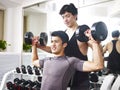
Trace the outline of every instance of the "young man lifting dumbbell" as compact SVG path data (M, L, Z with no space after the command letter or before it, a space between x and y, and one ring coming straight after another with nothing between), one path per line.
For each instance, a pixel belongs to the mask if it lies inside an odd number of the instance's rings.
M71 4L67 4L62 7L60 11L60 15L62 16L64 22L67 27L67 30L66 28L65 32L69 37L68 45L66 46L65 51L65 55L72 57L73 57L73 56L83 60L87 60L87 53L89 44L88 44L86 39L84 42L83 38L85 29L86 30L89 30L90 29L87 25L83 26L81 24L80 29L83 28L84 28L82 34L81 32L79 33L83 36L79 36L78 34L78 38L76 38L76 34L75 34L77 30L79 27L79 26L76 21L77 21L77 17L78 13L77 8L73 5L75 4L69 3ZM89 73L87 72L76 71L76 72L72 80L71 89L72 90L89 90L89 84L90 86L89 79ZM42 46L38 44L37 43L37 48L39 48L47 52L52 52L49 46ZM106 31L104 34L103 32L102 35L106 34ZM100 36L100 37L102 36L98 35L96 36ZM103 30L99 30L101 31ZM104 32L104 29L103 31Z
M51 43L50 47L51 51L54 56L52 57L47 57L43 59L39 59L37 52L37 38L34 37L32 43L32 62L35 66L43 68L43 74L42 79L41 90L67 90L67 88L69 81L73 75L75 71L75 70L87 72L99 70L103 68L103 60L102 53L100 47L100 46L92 37L90 29L89 31L85 31L86 34L85 34L89 39L88 44L92 47L93 53L93 60L91 61L84 61L79 59L75 57L73 57L65 56L65 55L64 51L67 45L69 38L67 34L63 31L56 31L52 32L51 37ZM80 78L82 78L81 76Z

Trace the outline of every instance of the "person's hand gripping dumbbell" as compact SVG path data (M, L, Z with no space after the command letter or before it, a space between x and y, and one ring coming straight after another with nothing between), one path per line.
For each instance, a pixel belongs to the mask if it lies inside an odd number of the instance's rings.
M91 34L94 39L94 40L98 41L102 41L105 40L108 34L108 32L107 27L105 23L100 21L101 22L97 22L93 24L91 28L90 29L87 25L83 25L79 26L75 33L77 39L81 42L88 42L89 38L85 35L85 32L91 30Z
M24 36L24 41L26 44L33 45L35 44L41 46L46 46L48 39L47 33L43 32L40 33L40 36L34 36L32 32L26 32Z

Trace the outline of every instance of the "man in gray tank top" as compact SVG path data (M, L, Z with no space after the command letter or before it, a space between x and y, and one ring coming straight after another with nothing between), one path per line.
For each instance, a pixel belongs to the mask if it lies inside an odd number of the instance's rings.
M67 43L69 39L67 34L63 31L53 31L51 35L51 51L53 55L52 57L47 57L43 59L39 59L38 57L37 50L37 38L34 37L32 41L32 64L38 67L39 67L43 68L43 74L42 78L41 89L39 90L66 90L68 85L69 81L73 75L75 71L75 70L87 72L92 71L99 70L103 68L103 60L102 53L100 47L100 45L92 38L91 31L86 31L86 33L85 35L89 37L89 41L88 41L91 46L92 46L93 50L93 60L84 61L79 59L75 57L71 57L65 56L64 50L67 45Z

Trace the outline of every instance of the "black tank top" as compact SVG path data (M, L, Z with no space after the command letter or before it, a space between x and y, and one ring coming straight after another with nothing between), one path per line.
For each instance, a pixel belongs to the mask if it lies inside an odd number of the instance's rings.
M77 44L77 40L75 36L75 32L69 41L67 47L65 49L65 53L66 55L71 57L72 56L76 57L83 60L87 60L87 56L82 54L79 50L79 48Z
M120 53L117 52L116 48L116 44L117 40L112 40L113 46L113 50L112 51L109 55L108 60L108 68L109 68L111 72L115 73L119 72L120 74Z
M69 41L67 47L65 49L65 53L66 55L71 57L72 56L76 57L82 60L88 60L87 57L87 55L83 55L79 50L79 48L77 44L77 38L75 36L75 32L74 34ZM89 79L88 77L88 73L87 72L83 72L77 71L76 72L73 78L72 82L72 86L77 86L81 84L83 84L81 83Z

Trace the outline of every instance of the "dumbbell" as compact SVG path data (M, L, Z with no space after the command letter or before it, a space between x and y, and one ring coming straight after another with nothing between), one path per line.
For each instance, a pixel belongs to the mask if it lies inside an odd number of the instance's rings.
M22 82L19 78L15 78L14 81L15 90L21 90L21 86L20 85Z
M43 32L41 32L39 38L39 40L38 40L40 44L40 45L45 46L46 46L48 39L47 33ZM24 36L24 39L25 43L31 45L32 43L32 39L34 36L32 32L26 32Z
M35 75L40 75L40 71L39 71L38 67L34 66L33 68L35 72Z
M29 74L33 74L32 68L29 64L27 67L27 69Z
M18 67L16 67L16 71L17 73L21 73L20 68Z
M27 73L25 65L21 65L21 70L23 74L26 74Z
M32 88L34 90L40 90L41 86L41 82L40 84L38 81L34 81L34 85L35 84Z
M96 72L91 73L89 74L89 78L91 82L98 82L98 74L97 76Z
M27 80L28 84L27 83L25 87L29 90L33 90L32 87L36 84L30 80Z
M21 90L28 90L26 86L29 82L27 80L23 79L21 79L21 83L20 84Z
M41 82L42 81L42 77L40 76L38 76L38 81Z
M91 33L93 38L98 41L102 41L105 40L108 34L108 32L107 27L105 23L101 21L94 23L91 28ZM84 32L88 29L90 29L90 27L84 24L84 25L79 26L75 33L76 38L80 41L83 42L87 42L89 40L87 36L85 36Z
M14 84L10 81L6 83L6 86L8 90L15 90Z

